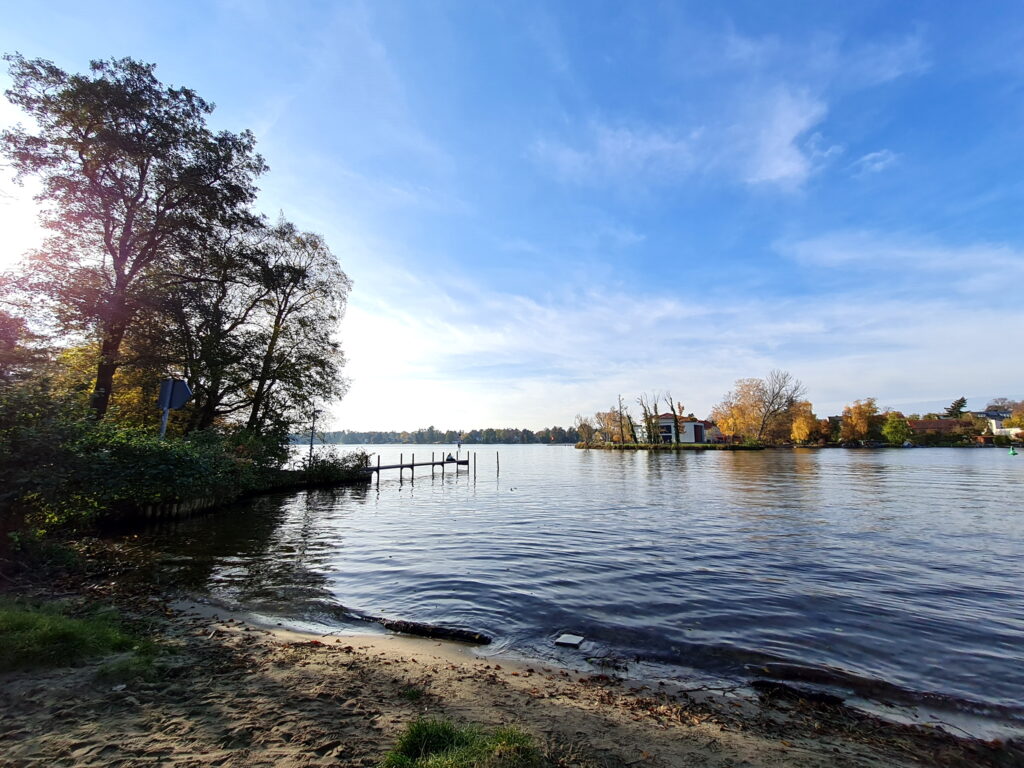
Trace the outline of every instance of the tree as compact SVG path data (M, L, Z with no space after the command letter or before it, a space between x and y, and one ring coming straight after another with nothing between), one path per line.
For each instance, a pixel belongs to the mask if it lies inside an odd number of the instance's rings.
M252 391L246 428L258 431L267 425L271 415L287 414L298 407L306 407L316 399L328 400L343 395L348 383L339 374L345 360L334 334L344 311L351 283L321 237L315 234L301 232L289 222L281 221L273 230L264 248L266 261L261 265L262 282L269 290L260 304L261 317L252 341L255 354L247 354L245 359L251 363L247 374Z
M747 378L736 380L734 387L712 411L711 418L724 434L750 440L755 440L760 420L759 415L759 403L761 384L760 379Z
M1011 417L1003 421L1003 426L1011 428L1024 428L1024 402L1022 402L1017 404L1016 408L1012 412Z
M791 424L790 429L790 438L799 443L807 443L818 435L819 422L812 409L812 404L808 401L798 401L790 409Z
M1003 411L1011 413L1023 405L1024 401L1017 401L1003 397L998 397L992 399L986 406L986 411Z
M712 418L725 434L741 436L745 439L760 442L773 431L785 417L791 407L802 398L805 392L804 385L787 372L775 369L765 379L749 378L736 380L732 391L725 395L722 402L712 411Z
M891 411L886 414L886 418L882 430L882 434L886 441L893 445L902 445L911 438L913 434L905 418L902 413L895 411Z
M48 60L28 60L17 53L8 57L13 84L6 97L36 121L36 133L20 127L3 132L0 147L20 179L33 174L43 182L37 199L47 206L42 222L52 233L31 259L31 289L54 304L57 318L67 330L83 331L98 339L98 357L92 403L97 418L107 413L116 371L122 364L122 344L167 273L172 258L200 232L248 216L247 207L256 197L255 179L266 170L251 133L212 132L205 121L214 108L190 89L165 87L154 76L155 66L127 58L91 62L89 74L68 74Z
M840 437L841 441L856 441L868 439L871 433L878 414L878 410L875 398L866 398L862 400L857 400L844 408L841 426Z
M945 410L943 415L947 418L959 419L963 414L966 408L967 402L966 397L961 397L954 400Z
M581 415L577 415L574 422L574 426L582 443L589 447L593 441L595 431L593 422L589 417L585 417Z

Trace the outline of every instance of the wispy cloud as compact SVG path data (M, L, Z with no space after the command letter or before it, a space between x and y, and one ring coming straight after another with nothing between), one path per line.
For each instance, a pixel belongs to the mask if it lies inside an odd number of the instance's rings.
M820 133L807 134L822 122L828 112L826 104L805 91L780 86L760 95L747 94L740 105L725 105L721 114L707 114L707 122L699 125L613 127L599 122L590 126L583 140L575 144L547 139L536 140L528 152L535 162L564 182L605 185L625 183L677 184L697 174L753 185L768 184L798 188L818 168L842 149L826 141Z
M890 150L886 149L881 150L868 153L855 160L850 166L854 176L860 177L878 173L893 165L898 160L898 155Z
M974 243L966 245L950 245L919 236L886 234L865 230L847 230L795 241L786 241L775 244L778 251L803 265L845 274L884 276L890 289L912 286L924 292L940 287L943 295L962 298L970 293L990 304L1004 304L1005 285L1020 283L1024 278L1024 251L1008 245L995 243Z
M929 50L923 35L919 30L901 37L887 40L876 40L858 45L844 52L839 58L841 68L836 75L859 87L881 84L906 76L920 74L927 71L931 65Z
M829 159L839 148L834 146L822 147L823 139L819 133L802 142L808 131L820 123L827 113L826 104L806 93L781 87L761 100L759 108L753 111L752 122L735 128L736 132L751 142L747 158L740 157L740 164L745 172L745 181L754 184L771 183L799 186L809 177L819 163Z
M353 390L338 412L338 424L408 426L444 421L444 413L459 413L470 424L513 422L535 426L571 420L573 414L606 407L616 395L669 387L699 415L705 415L737 378L783 366L805 381L822 412L833 412L857 397L876 396L885 401L942 397L946 391L983 392L1012 389L1024 373L1024 362L1005 354L1005 339L991 332L994 327L1024 323L1024 310L1013 300L995 302L984 286L971 284L969 269L999 270L1017 261L1014 284L1020 281L1020 257L1012 249L986 245L951 247L890 243L880 234L811 239L787 246L786 253L817 269L845 269L870 255L870 272L825 288L812 297L744 294L722 290L683 298L674 292L636 294L583 283L565 286L557 298L541 299L441 277L396 276L370 288L374 305L356 304L346 322L346 342L352 363ZM972 358L988 360L986 366L949 366L949 349L970 349ZM403 392L404 381L427 381L435 402ZM962 290L939 292L922 275L960 282ZM367 410L387 392L388 415ZM917 293L906 292L912 283L921 283Z
M578 147L554 140L538 139L530 148L529 153L536 161L562 180L579 183L607 183L641 179L669 182L692 172L696 166L694 150L701 129L695 128L684 135L645 126L635 127L614 126L598 123L590 126L585 139Z

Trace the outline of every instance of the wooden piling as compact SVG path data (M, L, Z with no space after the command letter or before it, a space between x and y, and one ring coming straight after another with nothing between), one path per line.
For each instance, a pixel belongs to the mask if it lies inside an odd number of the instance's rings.
M434 474L434 470L435 452L432 451L431 456L431 475L433 478Z
M381 457L378 451L377 458L377 463L376 482L378 489L379 487L380 479L380 475Z
M496 453L496 474L500 474L500 454L497 450Z
M414 480L415 466L415 456L414 452L411 456L411 466L410 464L411 479Z

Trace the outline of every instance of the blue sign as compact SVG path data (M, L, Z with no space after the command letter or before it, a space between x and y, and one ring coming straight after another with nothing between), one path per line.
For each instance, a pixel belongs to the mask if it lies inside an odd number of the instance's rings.
M168 378L162 381L157 403L158 407L163 410L172 409L177 410L184 406L192 397L192 392L186 381Z

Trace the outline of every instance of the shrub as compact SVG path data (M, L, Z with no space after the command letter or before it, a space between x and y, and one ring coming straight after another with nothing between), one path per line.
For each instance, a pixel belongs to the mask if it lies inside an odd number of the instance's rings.
M349 483L359 479L364 476L362 470L369 466L370 454L362 450L357 450L339 456L332 451L323 451L306 457L301 464L304 481L313 484L336 484Z
M96 422L78 400L52 395L45 383L27 382L0 386L0 454L6 458L0 465L0 552L13 534L35 536L58 527L119 512L140 505L206 497L229 500L245 492L265 486L285 460L287 449L285 433L253 434L243 430L227 433L204 431L181 438L160 439L154 432L105 420Z

